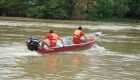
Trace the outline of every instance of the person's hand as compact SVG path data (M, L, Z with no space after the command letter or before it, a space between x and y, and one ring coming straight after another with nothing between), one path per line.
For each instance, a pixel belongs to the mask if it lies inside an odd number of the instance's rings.
M38 39L39 42L43 41L41 40L43 39Z
M86 39L86 42L90 42L90 40L88 39Z
M63 47L66 47L64 45L63 43Z

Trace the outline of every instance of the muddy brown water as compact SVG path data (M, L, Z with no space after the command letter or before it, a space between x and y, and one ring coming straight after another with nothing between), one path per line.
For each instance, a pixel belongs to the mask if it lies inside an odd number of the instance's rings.
M54 30L56 26L57 27L60 27L56 30L66 29L73 30L73 28L76 28L77 24L65 24L45 23L29 22L7 21L0 21L0 80L140 80L140 25L138 24L129 24L129 23L125 25L124 24L116 25L117 24L109 25L100 25L96 26L90 25L81 25L85 28L92 30L93 32L97 32L99 31L103 33L101 37L97 42L91 49L79 51L75 51L65 52L55 55L50 55L42 56L35 52L28 51L25 44L26 39L31 36L37 37L41 37L52 26ZM58 33L62 33L62 30L61 32ZM63 28L66 27L68 28Z

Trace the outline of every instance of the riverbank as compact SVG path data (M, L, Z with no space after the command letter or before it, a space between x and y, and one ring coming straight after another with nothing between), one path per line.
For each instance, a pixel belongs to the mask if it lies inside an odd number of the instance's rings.
M119 23L124 24L128 24L132 23L130 24L140 23L140 20L134 19L126 19L122 18L124 19L114 18L106 19L93 21L79 20L59 20L45 19L30 18L22 17L6 17L0 16L0 20L9 21L13 21L28 22L38 22L53 23L68 24L72 24L85 25L85 24L88 25L106 25L110 24L108 25L113 24L121 24Z
M107 33L113 30L114 31L122 30L126 29L130 30L128 29L133 29L140 30L139 25L140 27L140 23L128 22L106 22L90 21L85 21L69 20L57 20L41 19L32 18L16 17L2 17L1 15L0 20L0 26L4 28L4 26L15 27L13 26L18 27L30 27L28 28L32 27L36 28L39 27L37 28L45 27L45 30L44 28L40 31L44 31L45 32L41 35L44 35L47 31L48 29L52 29L58 31L58 33L62 34L63 36L66 35L71 35L72 31L79 26L82 26L83 27L85 32L88 33L89 33L102 30L103 33Z

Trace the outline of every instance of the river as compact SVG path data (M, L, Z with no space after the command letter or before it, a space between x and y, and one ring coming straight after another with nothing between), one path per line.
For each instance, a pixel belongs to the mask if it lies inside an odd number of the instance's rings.
M140 80L140 24L138 23L132 23L134 24L129 23L121 24L123 23L117 24L99 25L93 26L95 25L81 25L85 28L92 30L93 32L97 32L99 31L103 33L101 37L99 38L97 42L92 48L87 50L77 51L64 52L59 54L42 56L35 52L28 51L25 42L28 37L32 36L36 37L40 37L44 35L48 30L49 29L57 27L57 30L66 29L72 30L78 26L78 24L62 24L48 23L28 22L10 21L6 21L0 20L0 80ZM62 33L64 32L60 32L58 33Z

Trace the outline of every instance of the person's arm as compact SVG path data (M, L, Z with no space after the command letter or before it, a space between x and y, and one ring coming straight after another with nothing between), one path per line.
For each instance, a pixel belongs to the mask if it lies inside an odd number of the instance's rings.
M89 41L85 35L83 35L83 37L87 40L85 41Z
M41 41L45 39L50 38L50 34L46 34L46 35L39 39L39 41Z
M83 31L79 34L84 37L86 41L89 41L85 35Z
M59 39L61 42L64 48L64 43L62 39L60 37Z
M45 39L46 37L44 35L43 37L38 40L41 41Z

